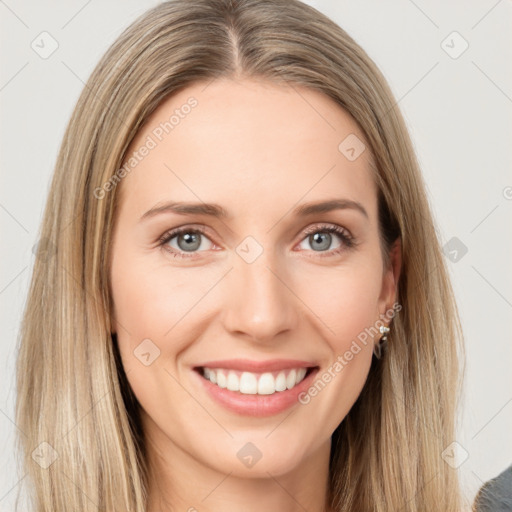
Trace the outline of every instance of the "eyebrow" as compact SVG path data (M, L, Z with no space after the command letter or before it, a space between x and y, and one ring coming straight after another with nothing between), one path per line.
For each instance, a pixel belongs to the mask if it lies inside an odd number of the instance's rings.
M225 209L218 204L208 203L193 203L169 201L162 204L157 204L141 216L140 221L165 213L175 213L181 215L204 215L222 219L232 218ZM368 213L361 203L347 199L334 199L326 201L312 202L303 204L293 210L293 214L303 218L310 215L330 212L335 210L352 209L361 213L367 218L369 218Z

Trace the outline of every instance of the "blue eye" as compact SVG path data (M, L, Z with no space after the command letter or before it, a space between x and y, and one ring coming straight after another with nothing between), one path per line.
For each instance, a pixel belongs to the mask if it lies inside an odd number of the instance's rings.
M312 252L318 253L321 257L328 256L332 256L340 253L344 250L352 248L355 244L355 240L347 230L339 226L333 225L316 225L306 230L304 234L304 238L301 244L308 241L311 247L313 247ZM182 258L194 257L194 253L203 252L199 249L207 250L212 248L205 248L203 243L206 239L211 245L215 244L206 236L204 228L186 227L177 228L165 233L159 240L159 246L161 246L175 257ZM329 250L334 234L341 242L340 246ZM174 246L169 243L176 239Z
M183 227L185 228L178 228L164 234L159 243L169 252L176 257L191 257L193 253L200 249L203 244L203 239L209 240L204 233L204 229L196 228ZM178 247L172 247L168 245L175 237Z
M355 241L351 234L345 229L339 226L331 225L323 225L321 226L314 226L305 231L306 237L302 243L308 241L314 252L321 253L320 256L330 256L338 254L344 250L352 248L355 244ZM333 239L332 234L334 234L342 241L339 247L329 250L324 250L329 248Z

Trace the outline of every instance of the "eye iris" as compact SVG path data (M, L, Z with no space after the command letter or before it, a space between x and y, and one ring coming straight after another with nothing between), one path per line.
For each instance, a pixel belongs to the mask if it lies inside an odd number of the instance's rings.
M187 232L182 234L178 235L178 245L182 250L187 251L193 251L199 248L200 244L200 233ZM180 242L182 239L185 243L184 247Z
M310 242L312 246L315 250L324 250L329 248L331 241L331 237L333 236L329 233L323 232L317 232L312 235L310 235ZM321 242L323 241L324 242L320 247L316 246L316 248L313 242Z

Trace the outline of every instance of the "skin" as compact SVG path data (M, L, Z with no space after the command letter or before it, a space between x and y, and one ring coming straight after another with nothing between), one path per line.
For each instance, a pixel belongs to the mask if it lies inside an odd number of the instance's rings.
M331 435L357 399L367 378L376 336L306 405L297 403L284 412L266 418L234 414L212 400L199 384L192 368L200 362L238 357L256 360L287 358L312 361L325 372L366 327L372 326L395 302L400 263L397 249L392 252L390 266L384 266L380 245L377 211L377 191L369 167L369 150L351 162L337 148L350 133L365 138L353 119L328 97L307 88L283 86L248 79L224 80L190 85L161 104L137 135L128 153L140 148L152 131L193 95L199 103L122 181L111 256L111 284L114 305L113 324L127 378L141 405L143 425L148 444L150 467L149 512L172 510L224 511L298 510L325 511ZM140 220L141 216L157 204L171 200L220 204L232 217L222 220L201 214L183 215L171 212ZM192 257L180 259L158 245L159 238L172 228L183 226L206 229L199 249L186 253L182 235L166 243L167 248ZM302 203L338 198L360 202L368 216L351 207L301 218L291 212ZM322 224L342 226L357 242L352 248L334 233L320 251L304 229L320 225L316 232L324 233ZM235 251L247 236L253 236L264 252L250 264ZM143 339L150 339L161 352L147 367L133 353ZM236 454L249 441L263 454L260 460L248 469Z

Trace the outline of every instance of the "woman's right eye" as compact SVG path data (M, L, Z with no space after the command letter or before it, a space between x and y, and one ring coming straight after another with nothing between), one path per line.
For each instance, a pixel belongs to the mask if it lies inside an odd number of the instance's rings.
M182 258L192 257L192 254L186 254L189 253L200 252L199 249L204 246L203 241L208 240L213 246L213 244L205 235L204 230L197 228L177 228L165 233L160 239L159 244L161 246L176 257L184 257Z

